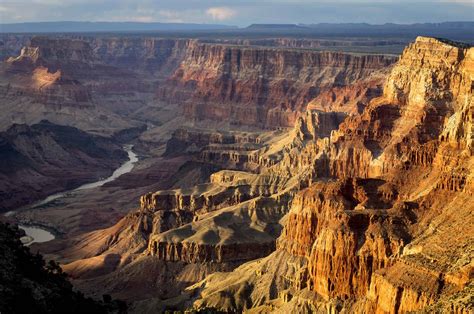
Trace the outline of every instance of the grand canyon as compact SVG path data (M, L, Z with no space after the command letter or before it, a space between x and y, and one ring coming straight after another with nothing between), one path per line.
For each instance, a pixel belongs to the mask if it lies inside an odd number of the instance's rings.
M317 24L308 29L289 25L253 25L245 30L237 29L146 33L31 33L5 32L0 34L0 245L4 254L0 258L0 313L35 312L23 302L36 303L38 313L62 312L67 305L71 312L150 313L171 312L236 313L470 313L474 312L474 50L473 23L441 24L438 29L416 25L401 29L405 35L386 33L375 37L368 29L351 27L330 36L319 35Z

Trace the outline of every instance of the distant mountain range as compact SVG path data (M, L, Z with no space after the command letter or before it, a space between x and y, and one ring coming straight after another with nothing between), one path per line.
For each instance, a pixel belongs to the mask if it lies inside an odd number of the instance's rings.
M86 32L190 32L198 31L203 32L213 32L217 31L226 33L230 35L251 34L286 36L284 35L311 37L331 36L338 37L344 36L351 37L394 37L413 38L417 36L444 37L456 40L474 42L474 22L454 22L432 23L400 24L387 23L378 25L363 23L329 23L307 24L253 24L244 28L229 25L215 24L171 23L111 22L65 22L41 22L0 24L0 33L51 33L56 32L60 33L73 32L81 33Z
M389 23L377 25L364 23L330 23L308 24L252 24L245 29L250 32L271 33L277 33L298 34L314 36L339 36L358 37L362 36L377 37L414 37L418 36L443 37L473 42L474 40L474 22L459 22L427 23L405 24L397 24Z

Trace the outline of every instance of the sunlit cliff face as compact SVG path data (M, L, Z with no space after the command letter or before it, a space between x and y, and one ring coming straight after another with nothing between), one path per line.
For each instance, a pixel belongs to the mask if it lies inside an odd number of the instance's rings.
M39 90L41 90L50 86L56 83L61 77L61 70L58 70L53 73L49 72L47 68L43 67L38 67L33 71L32 78L32 88Z

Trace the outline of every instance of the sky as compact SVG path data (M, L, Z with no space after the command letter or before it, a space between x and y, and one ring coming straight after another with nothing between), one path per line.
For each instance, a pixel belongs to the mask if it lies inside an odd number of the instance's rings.
M375 24L390 23L404 23L458 21L474 21L474 0L353 0L240 0L79 0L0 0L0 23L8 23L53 21L116 21L156 22L211 23L245 26L255 23L292 23L363 22Z

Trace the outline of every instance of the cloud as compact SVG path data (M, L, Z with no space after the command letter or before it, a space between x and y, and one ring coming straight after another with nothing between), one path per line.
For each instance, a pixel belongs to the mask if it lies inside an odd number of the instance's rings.
M185 21L185 19L183 19L183 12L181 12L174 10L158 10L158 12L157 12L160 17L160 18L164 18L166 22L179 23L181 23Z
M154 21L154 17L152 16L134 16L129 18L129 21L138 22L144 22L149 23L147 22L152 22Z
M474 1L472 0L442 0L439 2L446 3L452 3L464 5L470 6L474 6Z
M0 0L0 23L48 21L122 21L208 23L219 23L243 26L247 26L253 23L301 23L342 22L363 22L381 24L388 22L400 23L456 21L462 20L467 21L474 21L473 10L474 0L339 0L199 0L60 0Z
M227 20L232 18L237 15L236 11L230 8L226 7L211 7L206 10L207 15L212 17L212 19L220 21Z

